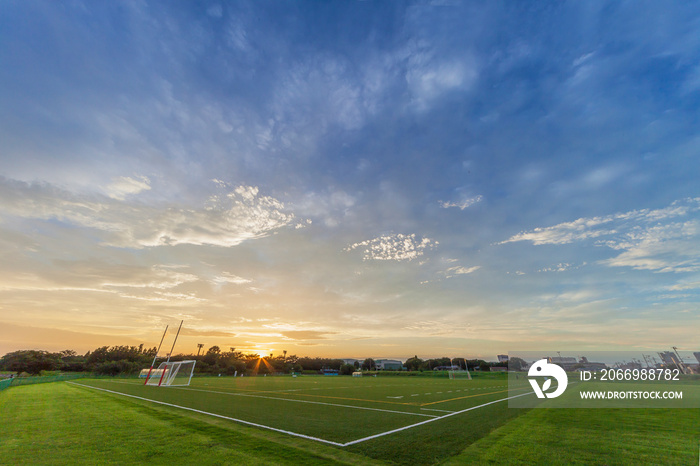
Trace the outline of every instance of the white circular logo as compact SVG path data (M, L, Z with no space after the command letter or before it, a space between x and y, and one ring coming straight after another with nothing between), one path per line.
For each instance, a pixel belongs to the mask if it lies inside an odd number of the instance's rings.
M568 378L564 369L557 365L548 363L546 359L542 359L535 362L530 368L528 372L529 381L538 398L555 398L561 395L565 390L568 384ZM552 380L549 376L557 380L557 386L556 390L550 393L546 393L551 386ZM532 377L547 377L541 388L536 378L532 380Z

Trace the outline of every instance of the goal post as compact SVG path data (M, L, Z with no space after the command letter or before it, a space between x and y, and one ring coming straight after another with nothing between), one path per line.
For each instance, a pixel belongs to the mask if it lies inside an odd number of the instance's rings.
M145 385L160 386L189 386L195 367L196 361L192 360L180 361L162 362L159 367L152 372Z
M467 369L466 371L462 370L462 371L448 371L449 379L454 380L472 380L472 378L470 373Z

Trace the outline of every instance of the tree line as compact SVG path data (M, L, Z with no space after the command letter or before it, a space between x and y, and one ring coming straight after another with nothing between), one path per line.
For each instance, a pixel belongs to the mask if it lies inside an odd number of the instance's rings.
M133 375L150 366L157 351L155 347L146 349L143 344L138 346L102 346L81 356L72 350L53 352L38 350L22 350L8 353L0 358L0 371L14 372L18 375L37 375L50 371L75 372L89 372L101 375ZM359 370L371 371L377 368L375 361L371 358L346 365L342 359L302 357L286 354L261 358L257 353L245 353L232 349L227 352L216 346L212 346L203 354L179 354L171 357L171 361L196 360L195 373L216 375L290 373L316 373L326 370L336 371L343 376ZM415 371L425 371L442 370L452 367L473 370L486 370L495 365L505 365L505 363L494 364L478 359L470 360L462 358L452 359L446 357L423 360L415 356L405 362L402 370ZM164 359L160 357L156 363L156 367Z

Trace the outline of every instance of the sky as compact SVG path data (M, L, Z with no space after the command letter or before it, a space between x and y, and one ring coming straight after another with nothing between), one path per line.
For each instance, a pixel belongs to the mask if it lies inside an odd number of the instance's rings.
M104 345L158 345L166 325L169 329L161 354L168 351L180 321L185 320L174 352L196 353L198 343L249 352L350 358L477 357L489 359L514 350L570 351L639 349L700 351L700 6L697 2L428 2L299 2L39 1L4 0L0 17L0 354L21 349L88 351Z

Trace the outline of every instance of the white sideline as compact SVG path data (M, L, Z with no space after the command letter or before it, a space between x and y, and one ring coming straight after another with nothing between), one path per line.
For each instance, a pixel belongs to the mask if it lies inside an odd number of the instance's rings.
M298 437L316 441L340 447L344 447L361 443L370 440L378 438L443 419L507 400L533 394L533 392L529 392L500 399L437 417L399 428L355 440L344 443L340 443L268 426L230 417L164 402L101 388L81 384L74 382L66 381L66 383L119 395L168 406L212 416L245 424Z
M91 386L72 382L66 382L71 384L119 395L168 406L190 411L208 415L215 417L233 421L286 434L337 446L344 447L344 444L306 435L284 430L247 421L207 412L187 407L177 405L160 401L153 400L137 396Z

